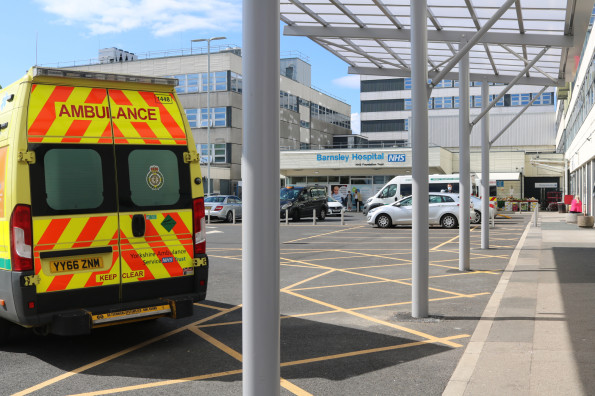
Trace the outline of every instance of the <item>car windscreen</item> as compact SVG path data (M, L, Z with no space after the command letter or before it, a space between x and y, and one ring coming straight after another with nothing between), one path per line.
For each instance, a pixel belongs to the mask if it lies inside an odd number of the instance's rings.
M280 199L283 200L293 200L297 198L299 194L302 190L302 188L282 188L280 191Z

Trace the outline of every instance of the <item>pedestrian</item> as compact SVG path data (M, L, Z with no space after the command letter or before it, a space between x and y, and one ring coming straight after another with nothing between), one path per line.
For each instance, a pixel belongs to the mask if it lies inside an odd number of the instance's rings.
M346 203L347 211L352 211L352 195L350 191L348 191L346 197Z
M362 207L362 200L361 193L359 189L356 189L356 210L359 211Z
M577 196L576 194L571 202L570 209L570 213L581 213L582 211L582 204L578 195Z
M447 186L448 193L452 193L453 192L452 189L452 184L449 183Z

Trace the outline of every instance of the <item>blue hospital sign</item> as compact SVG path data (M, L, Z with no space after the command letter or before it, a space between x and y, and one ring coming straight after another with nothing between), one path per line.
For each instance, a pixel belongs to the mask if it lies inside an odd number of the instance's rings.
M405 162L406 160L406 155L404 154L389 154L387 160L388 158L388 162Z

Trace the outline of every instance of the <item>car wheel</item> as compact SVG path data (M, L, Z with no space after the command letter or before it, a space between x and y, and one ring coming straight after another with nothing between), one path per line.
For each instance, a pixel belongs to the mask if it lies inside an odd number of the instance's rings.
M319 220L324 221L326 217L326 214L328 209L324 207L322 207L317 216Z
M292 216L292 221L295 222L299 222L300 220L300 215L298 210L297 209L293 211Z
M228 211L226 216L226 220L228 223L232 223L233 221L233 215L232 211Z
M480 224L481 222L481 212L474 210L474 215L471 220L471 223L474 224Z
M4 319L0 319L0 345L7 345L8 343L8 338L11 325L11 323Z
M389 228L392 226L392 222L391 217L385 214L382 214L377 217L376 222L379 228Z
M456 228L458 223L456 218L454 215L450 214L445 214L441 219L441 226L444 228L451 229Z

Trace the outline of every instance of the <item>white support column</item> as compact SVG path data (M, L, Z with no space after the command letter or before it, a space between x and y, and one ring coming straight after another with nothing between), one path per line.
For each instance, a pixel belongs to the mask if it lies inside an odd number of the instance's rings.
M428 316L429 242L428 204L429 200L428 129L428 112L427 108L428 98L427 79L427 0L416 0L411 2L411 47L412 59L411 63L412 93L412 176L413 180L412 189L413 198L412 217L412 317L417 318L423 318Z
M470 136L471 126L469 118L470 114L469 93L469 56L467 52L461 59L458 65L459 71L459 175L459 271L466 271L470 269L470 198L471 194L470 175ZM462 41L459 47L461 48L465 45L466 41Z
M280 284L279 211L262 211L262 207L279 208L280 137L279 127L279 110L280 4L278 0L243 0L243 55L242 59L243 79L243 156L242 160L243 200L242 300L243 306L242 343L243 396L280 395Z
M489 219L490 177L490 168L489 170L490 156L489 127L489 112L487 112L481 121L481 154L482 190L480 194L482 198L481 205L481 210L482 214L481 221L481 249L489 249ZM489 86L487 79L483 79L481 88L482 108L486 108L488 106L489 98Z

